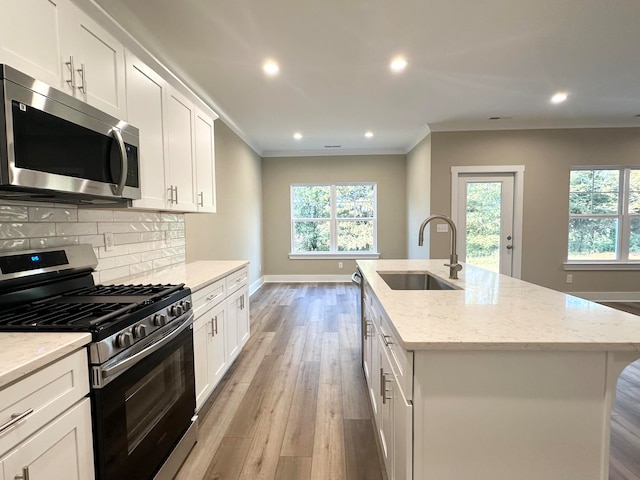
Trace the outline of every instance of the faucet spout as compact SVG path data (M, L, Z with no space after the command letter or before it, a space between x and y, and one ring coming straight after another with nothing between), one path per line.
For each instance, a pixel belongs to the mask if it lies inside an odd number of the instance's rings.
M418 245L423 247L424 241L424 231L427 225L433 220L437 219L445 221L450 225L451 229L450 263L444 266L448 266L450 271L449 276L450 279L458 279L458 271L462 270L462 265L458 264L457 245L457 230L453 221L447 216L440 214L434 214L425 219L420 226L419 233Z

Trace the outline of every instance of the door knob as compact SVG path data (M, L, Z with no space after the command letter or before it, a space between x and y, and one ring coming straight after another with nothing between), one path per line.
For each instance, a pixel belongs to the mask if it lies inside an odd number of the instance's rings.
M509 250L510 250L514 247L512 245L508 245L505 247Z

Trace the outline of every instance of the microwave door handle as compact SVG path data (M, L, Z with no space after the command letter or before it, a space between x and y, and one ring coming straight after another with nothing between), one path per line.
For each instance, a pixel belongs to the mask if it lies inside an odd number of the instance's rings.
M128 170L128 159L124 142L123 138L119 129L113 128L111 132L116 140L120 151L121 161L121 175L118 184L112 186L112 190L114 195L121 196L125 187Z

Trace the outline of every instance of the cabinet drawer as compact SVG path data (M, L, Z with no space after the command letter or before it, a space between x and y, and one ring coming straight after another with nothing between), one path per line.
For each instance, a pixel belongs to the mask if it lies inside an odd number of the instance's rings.
M32 410L32 412L25 415L23 419L10 426L0 433L0 456L59 415L89 393L89 383L88 362L86 349L83 349L30 375L16 383L2 390L0 397L0 428L12 420L12 416L23 414Z
M389 323L389 321L384 314L379 314L379 331L390 361L391 366L406 399L411 401L413 392L413 352L404 350L399 342Z
M196 317L207 309L214 306L223 300L227 295L226 282L224 278L217 281L192 293L192 298L194 310Z
M248 280L248 267L244 267L227 276L226 281L227 295L229 295L236 291L246 284Z

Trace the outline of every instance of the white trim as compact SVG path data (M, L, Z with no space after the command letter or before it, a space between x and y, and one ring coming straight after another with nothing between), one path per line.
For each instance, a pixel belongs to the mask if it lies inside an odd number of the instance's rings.
M405 155L407 152L402 148L384 148L380 149L370 148L363 149L337 148L329 148L327 149L293 150L266 150L262 152L261 157L265 158L280 157L315 157L319 156L323 157L336 156L368 156L391 155Z
M451 218L457 225L458 199L458 182L460 174L485 174L489 173L496 174L514 174L514 207L513 230L513 256L512 277L521 279L522 249L523 214L524 196L524 177L525 165L504 165L484 166L451 166Z
M596 302L640 302L640 292L634 291L636 292L565 292L568 294L588 300Z
M263 286L265 282L264 278L266 277L262 276L257 280L249 286L249 296L251 296Z
M597 271L620 270L640 270L640 262L626 262L604 261L592 261L586 262L572 261L563 262L563 270L574 270Z
M359 253L357 252L347 252L341 253L337 252L335 253L289 253L288 256L290 260L307 260L311 259L316 260L345 259L380 259L380 253L368 252Z
M351 283L351 275L266 275L263 277L265 283Z

